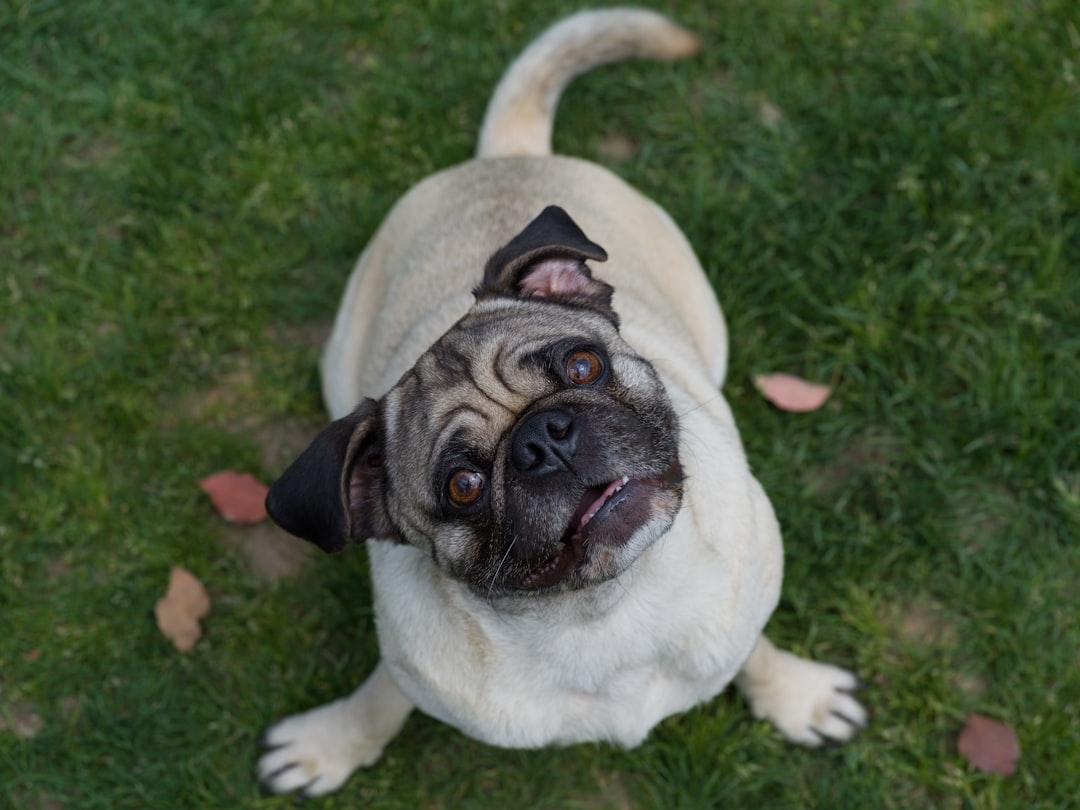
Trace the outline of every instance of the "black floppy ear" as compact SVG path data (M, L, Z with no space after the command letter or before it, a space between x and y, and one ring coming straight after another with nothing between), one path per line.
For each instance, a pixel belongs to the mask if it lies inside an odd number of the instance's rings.
M615 319L610 303L613 290L611 286L594 278L585 260L605 261L608 255L603 248L589 240L565 210L557 206L548 206L513 239L491 256L485 267L483 282L473 291L478 299L491 296L543 298L566 304L592 307Z
M270 488L266 498L266 508L270 517L287 532L311 542L328 552L341 551L350 540L361 542L370 537L397 538L382 505L382 460L377 428L378 404L372 400L364 400L353 413L333 422L321 431L306 450L293 462Z

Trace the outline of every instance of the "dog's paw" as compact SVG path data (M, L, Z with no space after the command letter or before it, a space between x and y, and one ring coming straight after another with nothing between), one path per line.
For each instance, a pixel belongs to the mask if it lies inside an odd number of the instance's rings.
M304 797L323 796L340 788L355 769L373 765L381 756L385 742L370 740L349 723L347 715L339 701L283 719L267 729L259 740L262 753L256 765L261 788L266 792L279 794L295 792Z
M833 745L847 741L867 725L868 713L853 694L862 687L855 675L844 669L802 658L776 649L776 657L771 663L767 678L756 680L752 687L744 689L754 715L771 721L788 740L810 747Z

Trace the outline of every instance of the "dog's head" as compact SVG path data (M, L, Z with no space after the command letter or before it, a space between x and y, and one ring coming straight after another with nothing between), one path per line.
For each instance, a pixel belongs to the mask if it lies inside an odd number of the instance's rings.
M350 415L330 424L272 487L266 501L269 514L283 528L332 552L369 538L415 545L429 554L443 571L486 597L576 589L618 576L671 525L682 499L676 416L654 368L622 340L611 304L612 287L592 277L585 260L606 260L605 250L590 241L562 209L549 207L489 260L472 309L420 357L414 367L379 401L366 400Z

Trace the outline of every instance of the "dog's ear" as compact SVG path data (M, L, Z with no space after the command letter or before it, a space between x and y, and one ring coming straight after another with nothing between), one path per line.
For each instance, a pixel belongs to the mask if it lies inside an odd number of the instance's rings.
M287 532L311 542L328 552L341 551L350 541L361 542L369 538L400 539L387 516L382 501L383 479L378 403L372 400L364 400L353 413L333 422L321 431L306 450L293 462L270 488L266 498L266 509L270 517Z
M542 298L565 304L591 307L618 321L611 307L612 286L593 278L585 259L605 261L608 255L603 248L589 240L569 215L559 206L548 206L513 239L491 256L486 265L482 283L473 291L478 299L495 296Z

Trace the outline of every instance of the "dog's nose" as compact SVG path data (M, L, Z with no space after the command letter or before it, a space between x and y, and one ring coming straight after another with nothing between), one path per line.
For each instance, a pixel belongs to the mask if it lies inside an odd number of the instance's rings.
M564 409L549 409L534 414L519 426L512 441L510 452L511 462L516 469L531 476L541 476L555 472L568 470L577 446L578 432L571 413Z

